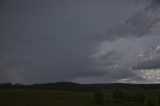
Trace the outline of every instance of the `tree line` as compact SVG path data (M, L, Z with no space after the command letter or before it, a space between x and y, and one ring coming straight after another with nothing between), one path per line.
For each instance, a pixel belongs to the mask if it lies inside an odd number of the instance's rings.
M133 103L138 106L146 106L147 103L147 106L155 106L155 105L154 101L148 100L147 102L146 97L147 96L143 93L139 93L133 92L132 94L130 93L125 92L119 89L115 89L114 91L113 89L112 97L114 101L114 102L119 103L125 103L123 102ZM94 103L96 104L103 105L107 99L102 90L97 90L99 91L95 91L94 94ZM158 92L158 100L159 106L160 106L160 92ZM146 100L146 104L145 102Z

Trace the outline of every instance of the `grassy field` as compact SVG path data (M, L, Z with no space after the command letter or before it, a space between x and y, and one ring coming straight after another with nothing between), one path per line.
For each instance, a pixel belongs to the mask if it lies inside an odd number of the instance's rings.
M62 91L44 90L32 90L14 89L1 89L0 92L0 106L102 106L100 105L95 105L94 102L94 98L93 93L89 92L76 92ZM129 94L140 93L144 93L145 97L145 104L144 102L143 106L148 106L147 103L148 101L152 101L155 105L155 106L159 106L158 103L158 93L160 90L151 90L133 89L130 89L126 90L121 90L124 92ZM117 103L113 98L113 90L107 90L103 92L106 99L103 105L106 106L137 106L135 103L126 101L122 101Z

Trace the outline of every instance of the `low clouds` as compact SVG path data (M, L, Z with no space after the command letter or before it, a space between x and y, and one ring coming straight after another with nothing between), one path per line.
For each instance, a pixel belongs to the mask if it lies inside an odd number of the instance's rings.
M150 60L147 61L147 60L139 63L136 67L133 68L137 70L138 68L139 70L142 69L159 69L160 67L160 57L158 57L158 58Z
M154 71L155 70L158 76L160 73L159 68L160 70L160 62L159 41L160 37L158 36L152 37L154 36L144 36L140 38L130 39L121 39L111 42L105 41L98 46L94 54L90 57L93 59L94 65L97 69L102 71L106 71L105 77L104 75L103 78L99 78L103 83L103 80L110 82L125 82L130 83L128 82L135 83L154 83L159 81L159 76L153 77L155 76ZM88 79L92 79L92 77L85 77L85 79L90 78ZM84 79L83 78L78 80L80 81Z
M134 68L135 70L146 69L160 69L160 54L159 49L155 48L153 49L155 50L151 49L151 50L146 52L146 54L144 53L140 56L139 57L144 59L140 61ZM156 46L159 47L159 46L160 45Z
M29 81L27 73L25 69L26 66L32 64L28 61L17 60L15 61L12 57L9 57L5 58L1 58L0 61L0 71L1 69L0 74L1 74L0 81L1 82L5 81L7 82L22 83L29 83Z

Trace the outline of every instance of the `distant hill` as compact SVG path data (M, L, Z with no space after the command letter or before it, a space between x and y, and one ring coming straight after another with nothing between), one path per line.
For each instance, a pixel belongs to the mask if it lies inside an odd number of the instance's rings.
M70 82L58 82L54 83L45 83L29 85L15 84L8 83L0 84L0 88L3 89L22 89L20 88L25 89L42 89L55 90L59 90L76 91L93 91L101 89L128 89L135 88L152 89L160 89L160 84L137 84L121 83L114 83L98 84L82 84Z

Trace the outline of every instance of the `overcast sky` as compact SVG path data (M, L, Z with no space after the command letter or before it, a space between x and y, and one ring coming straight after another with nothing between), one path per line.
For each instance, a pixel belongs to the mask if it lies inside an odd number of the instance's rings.
M14 83L25 83L23 84L38 83L65 81L69 81L81 83L106 83L110 82L137 83L156 83L160 82L160 14L160 0L1 0L0 3L0 82L6 82L10 81Z

